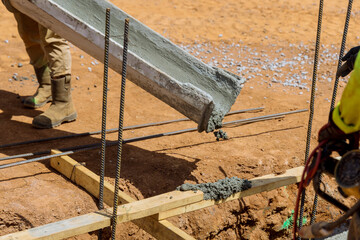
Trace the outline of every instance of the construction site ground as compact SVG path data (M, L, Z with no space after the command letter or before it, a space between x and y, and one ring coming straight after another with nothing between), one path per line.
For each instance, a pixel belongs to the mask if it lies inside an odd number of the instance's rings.
M204 62L227 70L242 76L248 80L232 109L236 110L259 107L265 107L262 112L238 114L224 118L228 121L300 109L309 108L318 11L318 2L310 0L268 0L260 1L238 0L217 1L213 0L184 1L161 0L156 1L142 0L135 1L111 0L114 4ZM217 141L212 133L207 134L194 132L125 144L123 148L120 189L136 199L141 199L172 191L181 184L213 182L226 177L252 178L272 173L282 173L287 169L303 165L309 112L285 116L281 119L266 121L225 129L230 139L225 141ZM14 17L0 4L0 128L0 145L8 143L101 130L103 65L71 44L73 63L72 94L78 114L78 120L53 129L41 130L31 127L32 118L47 109L49 105L35 110L23 108L21 99L36 92L37 83L22 41L18 34ZM67 180L50 167L48 160L0 170L0 236L14 232L92 212L97 210L97 199ZM291 227L288 223L295 205L297 186L292 185L217 206L170 218L170 222L197 239L290 239ZM318 129L327 121L348 1L325 1L320 53L320 60L311 148L315 146ZM126 87L124 126L184 118L179 113L132 83L128 81ZM0 149L0 157L11 155L100 142L100 135ZM121 76L110 70L107 121L107 128L118 128L118 120ZM124 131L124 139L129 138L196 127L194 122L180 122L172 124ZM354 1L347 41L347 49L359 45L360 2ZM117 232L118 239L153 239L150 235L131 223L118 225ZM99 175L100 149L70 155L78 162L85 162L87 168ZM106 154L106 180L114 184L117 147L108 147ZM320 199L317 220L333 220L340 216L340 211ZM309 222L313 199L313 192L310 187L306 199L304 218ZM97 239L97 233L88 233L70 239ZM329 193L338 196L333 182L326 180ZM340 80L338 100L347 80ZM117 140L117 133L107 135L108 140ZM20 160L3 161L2 164Z

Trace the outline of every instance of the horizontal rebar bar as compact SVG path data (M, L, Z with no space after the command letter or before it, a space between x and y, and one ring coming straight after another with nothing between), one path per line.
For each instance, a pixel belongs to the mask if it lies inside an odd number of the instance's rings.
M49 141L64 139L71 138L87 136L99 134L102 132L100 131L95 131L91 132L88 132L69 135L56 137L46 138L34 140L12 143L0 145L0 148L4 148L17 146L35 143L39 143ZM127 126L122 129L127 130L128 130L147 127L163 125L177 122L186 121L190 121L190 119L188 118L183 118L181 119L169 120L165 121L150 123L143 124L130 126ZM255 108L240 110L229 112L229 113L225 115L228 116L240 113L246 112L263 110L265 108L263 107L258 107L260 108ZM119 128L114 128L112 129L108 129L107 128L106 133L110 133L117 132Z
M101 145L100 143L91 144L78 146L59 149L62 153L40 157L12 163L0 165L0 169L6 168L14 166L28 163L38 161L49 159L55 157L66 155L70 155L74 153L95 149L100 147ZM282 117L286 115L304 112L309 110L305 109L301 109L303 110L298 110L268 115L238 120L223 123L223 127L233 127L255 122L263 121L272 119ZM197 128L191 128L170 132L162 133L151 135L126 139L123 140L123 143L130 143L145 140L166 136L170 136L190 132L197 131ZM51 153L51 150L44 151L35 153L30 153L13 156L10 156L5 159L0 159L1 160L8 160L12 157L11 159L20 158L17 156L24 156L26 157ZM117 141L109 141L105 146L112 146L117 144Z

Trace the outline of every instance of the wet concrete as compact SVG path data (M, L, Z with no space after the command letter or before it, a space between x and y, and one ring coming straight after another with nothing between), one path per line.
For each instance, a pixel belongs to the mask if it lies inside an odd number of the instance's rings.
M233 194L239 192L246 190L251 188L251 181L245 179L241 179L236 177L231 177L233 178L228 178L222 179L214 183L189 184L187 183L183 184L176 189L182 191L190 191L190 190L194 191L201 190L204 194L204 199L207 200L211 199L216 200L226 199Z

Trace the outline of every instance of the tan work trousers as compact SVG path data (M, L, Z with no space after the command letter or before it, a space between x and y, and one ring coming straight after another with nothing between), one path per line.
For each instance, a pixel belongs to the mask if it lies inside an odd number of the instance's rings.
M30 64L36 68L40 68L46 64L49 66L51 73L51 77L56 78L65 75L71 74L71 57L69 45L68 46L67 41L52 31L44 27L33 20L27 16L16 10L13 11L13 12L18 25L18 31L25 45L25 47L30 59Z

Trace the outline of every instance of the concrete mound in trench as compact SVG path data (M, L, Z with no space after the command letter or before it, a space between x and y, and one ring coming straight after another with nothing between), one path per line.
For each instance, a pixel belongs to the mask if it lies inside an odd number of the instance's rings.
M109 66L120 74L122 70L122 47L123 41L124 19L130 17L128 64L127 78L139 86L197 123L199 132L204 131L210 132L222 126L223 117L231 108L244 84L244 80L238 76L224 70L209 66L184 51L171 42L155 32L109 2L102 0L11 0L12 5L20 11L29 16L41 24L57 33L98 60L103 62L104 50L105 14L106 8L111 8L111 32Z

